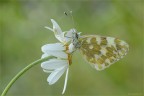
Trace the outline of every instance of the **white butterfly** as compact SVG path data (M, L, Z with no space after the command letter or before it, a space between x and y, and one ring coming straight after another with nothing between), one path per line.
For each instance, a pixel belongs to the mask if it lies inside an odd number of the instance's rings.
M102 36L96 35L86 35L80 36L80 33L77 33L75 29L71 29L73 30L72 35L72 39L71 43L72 42L70 46L72 47L70 47L72 51L72 52L76 50L77 49L81 52L83 56L86 60L86 61L92 65L92 67L96 68L98 70L102 70L108 67L113 64L119 60L125 56L123 55L126 55L129 49L129 45L124 41L117 38L111 37Z

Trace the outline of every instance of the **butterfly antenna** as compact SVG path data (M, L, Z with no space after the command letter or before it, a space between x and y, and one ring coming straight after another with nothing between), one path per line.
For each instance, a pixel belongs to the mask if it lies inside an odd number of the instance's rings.
M71 19L73 23L74 28L76 28L76 25L74 21L74 17L73 18L72 11L69 11L68 13L67 12L64 12L65 15L67 16L70 15ZM69 14L68 14L69 13Z

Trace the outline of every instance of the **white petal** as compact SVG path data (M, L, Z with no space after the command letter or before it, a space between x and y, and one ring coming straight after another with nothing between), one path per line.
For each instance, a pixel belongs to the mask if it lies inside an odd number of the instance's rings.
M49 31L53 31L53 29L49 27L45 26L45 28L51 30Z
M67 54L62 50L65 50L65 46L63 44L59 43L54 43L56 44L47 44L43 46L42 46L41 50L42 48L42 52L49 54L47 55L55 56L61 58L67 58Z
M61 29L58 24L57 24L55 20L51 19L51 21L53 24L53 29L55 36L60 42L65 43L65 38L63 33Z
M46 51L46 53L52 56L59 57L60 58L67 59L68 57L66 53L62 51Z
M72 42L70 45L69 43L69 53L71 53L75 51L76 49L74 45L73 44Z
M61 43L66 44L66 40L65 40L64 36L55 35L55 36Z
M56 51L57 50L65 50L65 46L63 44L59 43L55 43L53 44L47 44L42 46L41 48L42 52L46 52L52 50Z
M68 32L67 30L65 36L68 37L72 38L73 32L73 30L71 28Z
M44 69L49 70L56 69L64 66L68 66L68 60L63 60L55 59L51 59L48 61L44 61L46 62L41 63L41 67Z
M58 35L62 34L62 30L61 29L57 23L54 19L51 19L51 21L53 24L53 29L58 33L56 34L60 34Z
M68 31L64 31L66 32L62 32L64 33L65 41L66 42L68 42L72 40L72 33Z
M41 58L44 58L50 56L49 54L45 53L44 53Z
M62 93L63 94L64 94L66 89L68 78L68 76L69 68L67 68L65 79L64 86Z
M55 70L50 70L44 69L42 70L47 73L51 73Z
M57 81L63 74L67 68L67 66L65 66L60 68L59 68L52 72L49 76L47 80L49 83L49 85L51 85L55 83L56 81L57 83Z

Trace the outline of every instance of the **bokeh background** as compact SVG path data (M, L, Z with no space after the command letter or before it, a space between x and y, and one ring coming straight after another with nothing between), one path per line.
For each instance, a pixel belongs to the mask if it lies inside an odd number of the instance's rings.
M52 27L51 18L55 19L61 27L63 31L69 30L71 28L75 27L78 31L83 32L82 35L91 34L98 34L100 35L116 37L126 41L129 45L130 49L127 55L123 59L106 69L102 71L98 71L94 69L88 64L84 60L79 52L75 52L73 56L73 63L70 67L69 77L68 84L66 92L63 96L143 96L143 64L144 54L143 56L144 42L143 40L144 36L143 31L144 33L144 4L143 0L66 0L12 0L1 0L0 3L0 93L12 78L22 69L30 63L40 58L42 54L41 50L41 46L48 43L53 43L58 42L54 36L54 34L48 30L43 27L48 26ZM63 88L64 79L65 75L63 75L57 83L53 85L48 85L47 80L48 74L43 72L39 64L35 66L28 71L18 79L14 85L12 86L6 96L60 96ZM68 12L72 10L73 12L74 22L69 14L66 16L63 12Z

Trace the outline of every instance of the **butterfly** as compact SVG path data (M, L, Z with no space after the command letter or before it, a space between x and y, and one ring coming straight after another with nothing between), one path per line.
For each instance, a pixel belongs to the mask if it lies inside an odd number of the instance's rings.
M71 43L73 47L73 51L74 51L78 49L88 63L93 67L98 70L103 70L118 61L126 55L129 49L129 45L124 41L117 38L104 36L96 35L86 35L80 36L80 33L77 33L76 30L73 30L72 35L72 39Z

